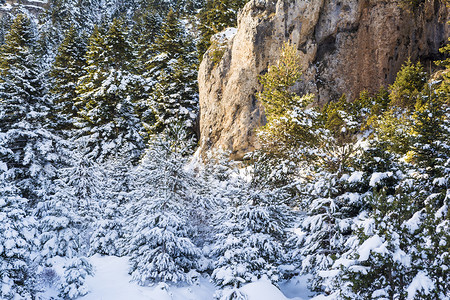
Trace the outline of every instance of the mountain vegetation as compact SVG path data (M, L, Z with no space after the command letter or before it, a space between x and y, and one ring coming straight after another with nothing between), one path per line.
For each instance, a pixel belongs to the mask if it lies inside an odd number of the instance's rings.
M295 47L287 42L280 51L280 58L260 77L261 91L255 95L265 109L267 123L258 130L260 149L248 154L242 162L229 161L227 153L209 153L201 163L195 152L198 140L198 113L197 68L202 56L209 46L211 36L237 23L236 13L245 3L238 1L209 0L205 1L82 1L58 0L39 19L20 8L4 16L0 24L0 299L40 299L49 286L58 290L59 299L75 299L89 293L84 281L95 272L89 260L93 254L130 257L130 275L138 285L195 283L200 276L210 278L217 288L216 299L247 299L239 288L262 278L276 285L299 275L308 275L310 289L317 294L338 299L450 299L450 45L444 45L436 73L428 74L420 62L406 61L392 84L373 94L363 91L357 99L335 99L322 107L316 105L314 94L295 94L292 88L301 78L300 58ZM422 1L402 1L418 10ZM63 272L55 272L62 259Z

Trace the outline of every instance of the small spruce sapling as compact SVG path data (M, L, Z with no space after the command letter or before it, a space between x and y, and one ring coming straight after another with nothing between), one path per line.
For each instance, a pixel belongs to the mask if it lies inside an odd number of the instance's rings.
M88 288L85 283L86 277L94 275L93 267L85 257L75 257L77 258L70 259L64 267L64 276L59 288L59 296L65 299L75 299L85 295L89 292Z

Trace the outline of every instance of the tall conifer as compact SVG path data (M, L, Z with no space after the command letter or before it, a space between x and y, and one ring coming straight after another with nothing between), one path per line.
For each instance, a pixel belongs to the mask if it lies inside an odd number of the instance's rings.
M104 160L126 149L133 158L137 159L143 147L143 140L140 133L143 129L135 111L136 93L136 88L139 78L133 74L132 60L133 56L130 43L127 38L128 29L121 20L115 19L106 33L102 33L99 27L95 28L89 42L88 50L86 54L87 64L85 70L87 74L81 77L79 84L76 89L77 97L76 105L79 109L78 128L78 137L86 142L88 146L89 155L97 159Z
M75 94L78 79L86 73L84 69L86 62L85 56L86 48L85 42L77 31L73 25L66 33L66 35L59 49L51 70L50 75L53 81L50 91L54 98L54 102L57 108L57 113L53 116L55 124L53 125L58 129L70 129L74 127L74 119L77 115L78 110L75 105L76 92Z

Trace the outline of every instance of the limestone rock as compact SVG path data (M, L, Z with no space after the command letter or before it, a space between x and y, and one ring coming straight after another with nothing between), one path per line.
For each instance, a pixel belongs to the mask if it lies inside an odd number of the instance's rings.
M258 82L258 75L266 72L268 66L277 60L283 42L289 41L296 45L302 60L304 79L296 87L299 93L311 92L316 94L318 103L325 103L339 98L343 93L350 99L354 99L363 90L374 91L393 82L396 74L408 56L413 60L420 59L426 62L435 59L439 54L438 50L445 42L449 35L449 27L446 23L449 19L448 8L439 0L426 0L421 9L414 13L401 8L397 1L387 0L250 0L238 15L238 29L236 35L221 48L219 54L213 46L205 55L199 70L200 114L200 146L202 152L213 149L231 150L232 158L239 159L247 152L259 147L254 130L265 122L263 109L254 96L261 88Z
M45 9L49 8L51 3L47 0L5 0L3 4L0 4L0 18L7 14L16 8L22 7L32 14L36 16L38 16L45 11Z

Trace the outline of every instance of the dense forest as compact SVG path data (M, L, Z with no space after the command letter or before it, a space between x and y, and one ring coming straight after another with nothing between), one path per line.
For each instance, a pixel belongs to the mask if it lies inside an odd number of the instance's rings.
M215 299L248 299L241 287L262 278L275 285L307 275L310 290L319 299L450 299L450 44L441 46L442 59L435 61L432 74L418 61L406 61L392 85L381 87L377 93L362 92L357 99L347 99L345 95L321 107L315 104L315 95L294 93L291 88L301 79L301 63L296 49L288 41L280 51L280 57L259 80L263 90L255 95L265 109L267 123L258 129L260 148L239 161L228 160L228 152L195 153L198 140L198 113L197 69L213 35L236 25L238 10L246 4L241 0L172 1L142 0L99 1L55 0L39 18L19 6L3 15L0 24L0 299L46 299L45 290L52 289L59 293L50 299L75 299L87 294L86 278L96 273L89 259L94 255L129 257L129 278L143 287L163 282L170 284L195 284L200 277L210 279L216 288ZM400 1L411 9L420 9L421 1Z

